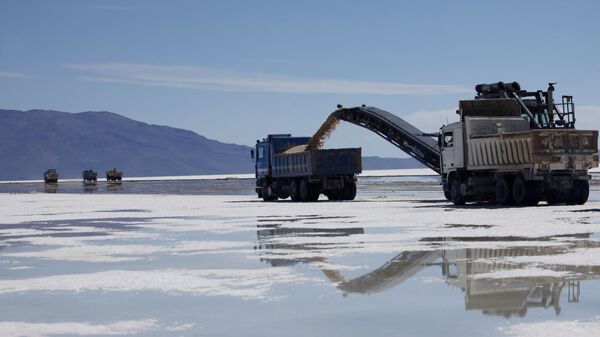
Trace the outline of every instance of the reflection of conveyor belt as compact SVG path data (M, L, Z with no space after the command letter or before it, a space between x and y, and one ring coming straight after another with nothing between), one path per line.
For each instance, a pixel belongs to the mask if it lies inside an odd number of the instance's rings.
M339 289L346 293L373 293L380 292L393 287L405 281L440 257L435 251L407 251L400 254L393 259L374 271L350 280L346 280L340 275L334 273L328 270L323 270L324 274L331 280L337 283Z
M386 111L373 107L356 107L352 108L342 108L337 110L333 113L339 119L358 125L376 133L408 154L436 172L440 173L439 149L436 141L430 136L424 135L423 132L399 117Z

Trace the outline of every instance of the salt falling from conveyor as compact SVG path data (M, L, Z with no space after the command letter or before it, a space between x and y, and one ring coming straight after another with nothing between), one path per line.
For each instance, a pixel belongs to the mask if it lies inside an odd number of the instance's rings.
M317 131L311 138L307 145L301 145L291 148L284 152L285 154L295 153L312 150L319 149L323 146L325 141L332 133L339 122L340 121L335 112L330 115Z
M324 144L325 140L330 136L339 122L339 118L335 112L330 115L313 136L312 136L307 145L306 150L320 149Z

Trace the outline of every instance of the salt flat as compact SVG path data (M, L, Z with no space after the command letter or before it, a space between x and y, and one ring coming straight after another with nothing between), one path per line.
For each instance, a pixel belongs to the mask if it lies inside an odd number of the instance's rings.
M574 335L594 335L598 325L600 258L600 201L593 200L582 206L547 206L516 208L504 208L483 204L456 208L441 198L440 190L410 188L399 193L374 183L364 186L354 202L265 203L250 195L60 194L0 194L0 336L109 335L179 336L184 335L230 336L235 335L321 336L344 335L489 335L532 336L545 326L573 331Z

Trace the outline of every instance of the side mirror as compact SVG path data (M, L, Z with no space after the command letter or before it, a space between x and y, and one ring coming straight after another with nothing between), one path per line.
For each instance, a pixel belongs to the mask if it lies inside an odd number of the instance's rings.
M255 158L255 154L254 149L251 149L251 158L254 159Z

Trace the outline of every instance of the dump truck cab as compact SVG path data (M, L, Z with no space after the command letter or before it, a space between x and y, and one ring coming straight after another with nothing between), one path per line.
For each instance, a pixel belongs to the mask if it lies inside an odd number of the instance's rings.
M307 144L311 137L292 137L291 134L270 134L265 138L257 141L255 148L252 151L252 156L255 157L255 171L257 179L267 179L271 176L272 172L273 155L282 153L291 148L301 145Z
M463 168L464 163L463 148L462 124L460 122L456 122L443 127L442 127L439 138L439 142L441 157L442 171L448 172L454 170Z

